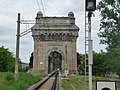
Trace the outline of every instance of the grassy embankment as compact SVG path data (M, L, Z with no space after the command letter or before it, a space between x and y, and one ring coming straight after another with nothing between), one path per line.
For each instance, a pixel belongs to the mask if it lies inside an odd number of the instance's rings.
M85 85L84 80L85 77L83 76L76 75L78 76L69 76L69 80L62 80L62 85L64 89L65 90L84 90ZM114 79L107 77L96 77L98 78L94 77L93 78L93 90L96 90L96 80L114 80ZM120 90L120 79L115 79L117 85L115 86L117 86L117 90ZM87 85L87 90L88 90L88 83Z
M1 72L0 75L0 90L25 90L30 86L42 79L43 79L43 77L47 76L45 75L40 74L42 75L36 75L34 76L30 74L24 73L20 73L19 76L19 80L15 81L14 78L14 73L10 72Z

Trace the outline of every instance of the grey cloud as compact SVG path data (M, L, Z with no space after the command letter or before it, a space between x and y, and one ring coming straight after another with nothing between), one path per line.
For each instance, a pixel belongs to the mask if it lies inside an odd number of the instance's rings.
M15 35L15 30L8 26L1 26L0 24L0 36L5 36L9 35L7 36L11 35Z

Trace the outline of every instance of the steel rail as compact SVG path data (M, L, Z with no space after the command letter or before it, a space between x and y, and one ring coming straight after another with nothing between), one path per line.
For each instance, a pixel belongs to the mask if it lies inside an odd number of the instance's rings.
M53 72L49 75L39 82L35 84L26 90L43 90L41 89L40 89L44 84L50 80L50 78L55 77L54 81L53 82L52 84L51 82L52 87L48 87L50 88L47 90L60 90L58 89L59 85L57 85L58 83L58 79L59 71L57 70ZM47 85L46 86L47 88Z

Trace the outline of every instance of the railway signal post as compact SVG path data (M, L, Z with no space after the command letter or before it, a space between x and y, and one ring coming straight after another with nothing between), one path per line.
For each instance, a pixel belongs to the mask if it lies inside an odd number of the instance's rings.
M92 50L92 40L91 40L91 18L94 10L95 11L96 10L96 0L86 0L86 2L85 2L85 13L88 12L87 14L88 14L87 17L88 18L88 68L89 68L89 90L92 90L92 65L93 65L93 50ZM86 15L86 14L85 15ZM85 17L86 17L86 16Z

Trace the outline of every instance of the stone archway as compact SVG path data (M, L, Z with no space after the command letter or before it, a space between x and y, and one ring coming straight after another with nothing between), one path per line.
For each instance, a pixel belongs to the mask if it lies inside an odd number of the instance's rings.
M61 72L62 68L62 56L59 52L55 51L52 51L48 56L48 73L50 73L55 70L59 69Z
M44 73L48 74L48 70L49 72L49 73L54 70L56 70L56 69L58 65L61 70L61 74L64 74L66 69L69 70L70 74L75 73L76 73L77 69L77 65L76 48L76 42L78 35L79 28L77 25L76 27L74 14L73 12L69 12L67 17L44 17L42 13L43 12L38 12L36 17L35 24L31 29L34 42L34 52L33 67L32 72L35 73ZM57 53L59 57L60 54L60 58L57 58L61 61L60 62L56 62L55 56L52 56L51 58L52 53ZM53 60L55 63L55 64L52 62Z

